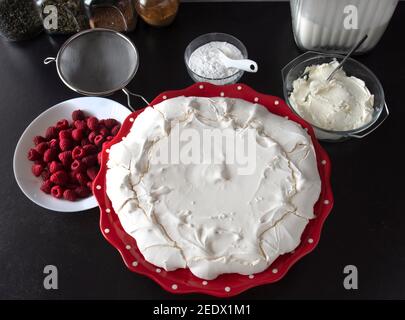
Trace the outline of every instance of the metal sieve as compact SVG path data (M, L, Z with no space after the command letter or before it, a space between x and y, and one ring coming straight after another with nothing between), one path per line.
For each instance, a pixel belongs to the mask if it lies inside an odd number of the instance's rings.
M74 35L65 42L60 49L56 58L50 56L44 60L44 65L55 61L58 74L65 85L71 89L81 94L89 96L107 96L112 94L117 91L121 90L126 94L129 108L134 111L131 102L130 96L135 96L141 98L145 103L149 104L147 100L140 95L131 92L126 87L136 74L139 64L139 56L136 48L129 38L118 32L107 29L97 28L83 31Z

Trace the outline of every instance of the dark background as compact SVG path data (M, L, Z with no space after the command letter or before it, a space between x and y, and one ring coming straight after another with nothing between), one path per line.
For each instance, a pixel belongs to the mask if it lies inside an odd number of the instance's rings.
M15 146L24 129L38 114L61 101L79 96L62 85L54 65L45 66L42 62L45 57L54 56L67 37L50 37L45 34L35 39L21 43L9 43L1 39L0 46L0 298L15 299L30 298L69 299L105 298L142 299L158 299L201 298L205 296L195 294L182 296L167 293L151 280L127 270L118 253L102 236L98 224L98 208L82 213L63 214L48 211L30 202L19 189L13 177L12 160ZM382 40L372 52L357 58L373 71L382 82L391 114L387 122L374 133L364 139L335 144L323 144L331 157L333 166L332 182L335 199L335 206L325 225L319 246L309 255L298 262L280 282L251 289L235 298L250 299L320 298L345 299L405 298L405 248L404 173L400 148L403 144L403 121L405 114L403 101L405 77L403 42L405 3L400 3ZM250 57L258 62L260 69L257 74L245 74L241 81L262 92L282 96L281 68L300 53L294 44L288 3L183 3L173 25L163 29L155 29L140 22L135 32L129 35L138 48L140 55L140 68L129 88L151 99L164 90L184 88L192 83L186 71L183 58L184 49L192 39L203 33L217 31L233 34L247 46ZM45 290L42 285L44 265L55 264L59 271L59 290ZM350 264L357 266L359 273L359 290L346 291L343 286L343 267ZM121 93L110 97L124 104L126 99Z

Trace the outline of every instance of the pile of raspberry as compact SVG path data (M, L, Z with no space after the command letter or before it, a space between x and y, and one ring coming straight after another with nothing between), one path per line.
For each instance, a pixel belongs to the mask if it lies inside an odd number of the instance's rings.
M33 140L35 147L29 150L28 155L28 160L35 162L32 166L32 173L37 177L41 177L43 181L40 189L44 192L58 199L62 198L70 201L74 201L81 198L86 198L92 194L92 183L97 175L100 168L101 152L104 143L111 141L120 129L120 123L114 119L108 119L100 120L92 116L86 116L82 110L75 110L72 114L72 120L71 124L66 118L61 120L46 130L45 136L36 136Z

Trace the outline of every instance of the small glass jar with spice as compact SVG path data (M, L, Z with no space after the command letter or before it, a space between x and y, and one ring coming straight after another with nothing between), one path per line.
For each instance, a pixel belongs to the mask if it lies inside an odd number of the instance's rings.
M36 0L37 7L42 19L44 28L49 34L72 34L89 28L89 24L82 0Z
M173 22L177 14L180 2L180 0L135 0L136 4L135 4L137 12L146 23L152 26L160 27L169 25Z
M86 0L84 1L87 14L89 18L91 28L105 28L114 30L120 32L127 32L135 30L137 19L137 15L133 1L134 0Z
M35 7L33 0L0 0L0 35L11 41L16 41L29 39L39 34L43 29L40 17Z

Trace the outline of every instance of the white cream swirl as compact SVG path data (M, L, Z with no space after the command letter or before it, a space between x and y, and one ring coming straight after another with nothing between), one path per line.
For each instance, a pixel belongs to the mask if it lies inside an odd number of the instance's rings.
M372 120L374 97L365 85L364 81L353 76L347 76L343 69L338 70L334 76L330 81L326 80L333 70L338 66L338 62L335 60L331 62L318 65L313 65L306 68L304 72L310 72L306 78L298 78L293 83L293 91L289 97L291 105L301 117L310 123L320 128L335 131L346 131L359 128L368 123Z

